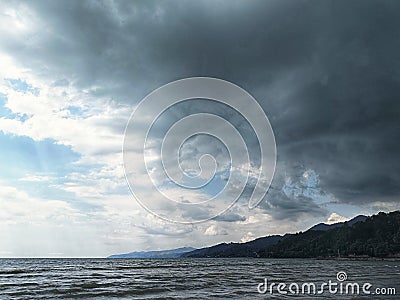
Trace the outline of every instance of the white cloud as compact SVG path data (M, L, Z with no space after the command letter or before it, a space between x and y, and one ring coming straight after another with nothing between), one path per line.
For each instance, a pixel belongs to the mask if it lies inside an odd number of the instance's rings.
M50 181L54 179L54 177L42 175L32 174L30 175L28 175L19 179L19 181L32 182L46 182Z
M328 224L332 224L340 222L344 222L349 220L349 218L347 218L336 213L331 213L326 222Z
M24 192L19 190L14 187L1 185L0 188L0 224L4 225L11 224L34 224L53 223L61 225L62 221L70 218L80 217L80 212L72 207L66 202L58 200L46 200L33 197Z
M81 174L79 178L73 178L77 174L67 174L67 183L59 188L75 193L79 197L104 195L109 191L125 184L121 151L124 127L132 108L126 105L120 105L106 97L94 97L71 86L54 87L51 81L36 77L33 71L19 67L17 63L9 56L4 53L0 52L0 56L3 60L0 72L0 92L6 95L7 99L6 107L16 116L28 116L23 121L18 118L0 118L0 130L7 134L30 137L35 141L42 141L46 139L52 139L58 144L69 146L71 150L81 155L80 159L74 163L90 170L88 175ZM17 90L10 85L7 78L13 78L18 79L40 90L39 94L35 94L21 90ZM35 181L49 179L44 174L41 178L35 175L19 179L23 181ZM70 107L77 109L78 113L71 113Z
M139 235L145 236L144 231L133 223L144 218L141 209L135 201L124 196L115 195L104 198L97 199L96 203L101 209L82 210L79 206L83 203L72 203L65 201L53 199L44 199L35 197L22 190L0 183L0 233L1 241L0 252L4 256L51 256L55 253L63 253L67 256L103 256L121 251L122 248L136 248L139 240L143 243L145 238L138 238Z
M204 234L210 236L227 235L228 235L228 232L224 229L219 226L220 225L214 224L210 226L205 230Z
M243 243L251 241L255 239L256 238L252 232L247 232L241 239L240 241Z
M140 224L135 224L140 228L144 229L146 233L153 235L172 236L179 236L181 237L191 232L195 229L195 226L191 225L174 224L174 223L167 222L151 214L147 214L146 219Z

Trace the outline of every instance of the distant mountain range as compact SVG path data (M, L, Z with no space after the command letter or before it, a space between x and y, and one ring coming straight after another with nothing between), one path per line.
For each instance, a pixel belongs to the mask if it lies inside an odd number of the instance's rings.
M181 257L191 257L195 258L206 257L254 257L277 258L318 258L347 257L400 257L400 212L396 211L388 214L382 212L374 216L368 217L360 215L349 221L329 225L321 223L312 227L307 231L294 234L286 234L282 236L277 235L260 238L246 243L225 243L205 248L195 250L181 255Z
M245 243L223 243L209 247L198 249L188 247L162 251L134 252L110 256L109 258L209 258L251 257L272 258L328 258L345 257L349 258L366 257L400 257L400 210L389 213L381 213L369 217L361 215L345 222L330 224L320 223L303 232L294 234L276 235L259 238Z
M346 226L352 226L358 222L363 222L369 217L362 215L360 215L348 221L331 224L320 223L310 228L310 230L321 231L328 231L339 227Z
M190 247L182 247L184 248L179 248L175 249L158 251L150 251L132 252L124 254L123 254L112 255L107 258L175 258L179 257L183 254L197 249Z

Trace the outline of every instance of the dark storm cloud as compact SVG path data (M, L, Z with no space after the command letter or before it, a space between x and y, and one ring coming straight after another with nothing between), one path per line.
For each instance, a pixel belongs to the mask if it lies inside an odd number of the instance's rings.
M269 117L276 135L278 150L278 166L284 164L285 168L278 168L277 178L284 172L290 176L298 164L314 170L319 174L321 187L342 202L360 204L375 201L398 201L400 182L400 100L400 2L394 1L316 1L141 1L92 2L88 1L44 1L26 2L36 13L44 26L40 35L28 41L5 36L3 46L13 52L20 61L35 68L41 67L56 76L54 84L67 83L116 100L133 103L158 86L176 79L191 76L214 76L229 80L248 90L261 104ZM295 214L301 212L325 213L310 199L287 199L271 190L266 206ZM278 192L284 181L277 179L272 184Z
M229 212L225 212L225 213L214 218L215 221L230 222L245 221L246 219L247 218L243 216L234 212L228 211Z

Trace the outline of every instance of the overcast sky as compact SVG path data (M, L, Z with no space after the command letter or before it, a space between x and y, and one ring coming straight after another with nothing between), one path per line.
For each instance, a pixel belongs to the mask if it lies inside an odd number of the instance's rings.
M0 256L102 256L129 251L166 249L184 246L200 247L226 241L245 241L261 236L304 230L316 223L340 221L359 215L399 209L400 169L400 3L396 1L281 1L109 1L0 1ZM277 169L271 188L262 203L254 210L248 210L245 202L240 202L229 211L214 220L194 225L168 223L147 212L132 197L125 179L122 158L123 133L130 115L142 98L157 88L172 81L193 76L216 77L235 83L253 95L267 115L274 131L277 149ZM240 124L240 116L210 102L192 100L169 111L158 121L152 137L156 144L171 124L188 114L202 112L213 113ZM196 167L200 153L212 153L219 159L221 175L227 166L225 149L217 141L198 136L182 147L181 161L189 169ZM250 152L256 149L251 131L242 123L241 131L247 139ZM171 195L179 195L180 191L170 188ZM148 198L156 198L149 188ZM206 194L216 193L213 187ZM202 197L193 192L193 198Z

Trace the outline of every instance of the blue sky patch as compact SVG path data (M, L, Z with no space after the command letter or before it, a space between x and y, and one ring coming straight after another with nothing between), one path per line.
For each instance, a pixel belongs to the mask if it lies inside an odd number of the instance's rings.
M4 94L0 93L0 117L13 118L15 117L15 113L14 115L11 110L6 107L7 100L7 96Z
M62 176L73 171L73 167L72 163L80 158L79 154L71 150L71 148L63 145L56 144L54 140L48 139L38 142L28 137L5 134L0 131L0 166L0 178L19 178L34 173L56 173Z
M83 114L83 112L82 108L75 106L68 106L66 109L73 115L79 116Z
M20 79L13 79L9 78L11 79L5 79L5 81L9 83L10 87L17 91L26 93L29 92L35 96L39 96L40 92L40 89L36 87L34 87L26 82Z
M9 119L16 119L22 122L26 121L29 117L28 115L24 114L14 114L10 109L6 107L7 100L8 100L6 95L1 93L0 94L0 118L3 117Z

